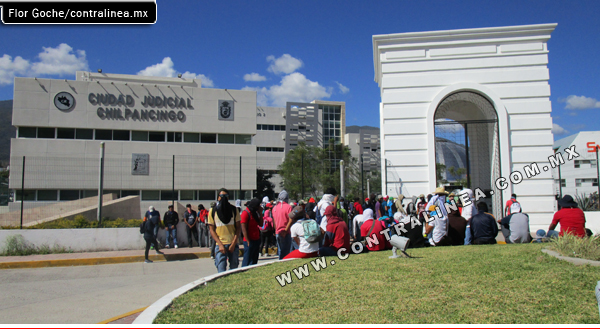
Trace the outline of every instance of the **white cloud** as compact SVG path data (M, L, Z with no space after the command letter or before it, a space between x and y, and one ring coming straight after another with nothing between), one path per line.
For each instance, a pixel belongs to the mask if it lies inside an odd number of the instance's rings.
M15 76L25 74L29 69L30 65L29 61L26 60L21 57L17 56L14 60L10 55L4 54L0 59L0 85L5 85L12 84Z
M571 112L567 114L570 115L568 116L574 117L578 116L578 113L576 112Z
M252 90L257 91L257 104L265 106L267 105L283 107L288 101L299 102L307 102L330 97L334 88L321 86L318 82L312 81L306 78L303 74L295 72L283 77L279 85L274 85L268 88L264 87L244 87L243 90Z
M295 58L288 54L284 54L280 57L276 59L273 55L267 56L267 61L272 64L268 67L268 71L277 74L288 74L292 73L298 69L303 66L303 62L299 59Z
M265 76L261 76L260 74L256 73L252 72L254 73L246 74L244 75L243 79L246 81L251 81L256 82L265 81L267 80Z
M0 59L0 85L5 85L12 84L13 80L16 75L31 76L61 76L74 73L79 70L88 70L88 64L85 51L79 50L73 52L73 48L67 44L61 43L58 47L54 48L50 47L43 47L43 51L38 54L39 62L32 62L17 55L14 59L10 55L4 54Z
M336 81L335 81L338 85L338 87L342 94L345 94L349 92L349 88Z
M138 75L147 76L172 77L174 77L179 73L174 69L174 64L170 57L165 57L162 62L149 66L142 70L137 73ZM202 74L198 74L187 71L181 74L183 78L197 78L201 79L201 87L214 87L214 83L211 79L206 76Z
M557 124L553 123L552 126L552 133L555 135L559 135L568 134L569 132Z
M43 47L44 51L39 54L40 62L33 63L31 69L35 75L60 75L73 74L79 70L88 70L88 64L85 51L81 50L74 52L72 47L62 42L57 48Z
M591 109L600 108L600 102L593 98L582 96L570 95L563 101L566 102L566 109L572 109L576 110Z

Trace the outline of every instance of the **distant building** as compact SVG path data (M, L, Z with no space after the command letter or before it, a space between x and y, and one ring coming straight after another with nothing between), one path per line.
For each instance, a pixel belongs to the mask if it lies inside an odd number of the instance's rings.
M558 168L553 168L554 184L555 194L560 195L562 190L562 195L588 195L598 191L598 175L596 153L596 148L600 143L600 131L583 131L556 141L553 146L555 152L559 152L563 155L564 163ZM575 151L580 155L569 162L568 155L563 149L575 146ZM560 173L560 182L559 179L559 171Z
M269 181L275 185L274 191L277 193L283 189L280 185L282 180L278 173L279 166L283 161L285 156L286 142L286 138L288 131L286 124L286 108L270 107L264 107L258 106L256 120L257 128L254 143L257 149L256 156L256 161L257 169L267 173L273 175Z
M361 127L354 126L350 127L347 127L348 131L345 135L345 143L349 148L352 155L357 161L360 164L362 156L363 168L364 171L375 171L380 169L381 165L380 129L373 127Z

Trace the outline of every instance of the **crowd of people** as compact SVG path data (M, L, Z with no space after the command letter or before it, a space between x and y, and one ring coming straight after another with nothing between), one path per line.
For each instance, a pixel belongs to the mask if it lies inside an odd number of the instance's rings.
M450 193L441 186L426 196L422 194L415 198L405 198L402 194L396 198L373 194L361 201L357 198L349 200L339 196L334 188L327 189L321 199L310 198L296 202L291 201L286 190L280 192L276 200L255 198L245 203L243 210L239 199L235 206L229 203L229 191L223 188L219 190L218 201L212 203L209 211L199 204L197 213L188 203L182 220L186 225L189 247L195 239L199 245L209 247L219 272L239 266L239 245L244 244L242 266L257 264L259 257L266 255L272 246L277 246L278 259L301 258L338 255L339 250L349 252L351 242L364 242L364 251L379 251L391 249L390 238L393 234L408 238L410 248L468 245L495 244L498 234L502 233L506 243L528 243L532 241L529 224L529 216L523 212L515 194L506 202L502 217L496 218L489 211L489 207L484 200L476 201L471 189L456 190ZM547 231L541 230L536 232L537 242L568 233L581 237L589 235L590 231L585 229L585 216L571 196L566 195L558 201L559 207ZM158 254L160 247L156 239L158 229L161 224L160 214L151 206L143 219L147 224L144 235L146 242L146 262L151 262L148 258L149 249L155 248ZM167 233L166 247L178 248L176 236L179 217L171 205L165 214L162 222ZM554 230L560 223L560 233Z

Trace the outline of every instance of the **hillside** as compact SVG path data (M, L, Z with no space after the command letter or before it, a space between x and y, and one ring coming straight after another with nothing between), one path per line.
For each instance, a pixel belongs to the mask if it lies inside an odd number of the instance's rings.
M10 139L15 137L16 133L16 129L12 125L12 110L13 100L7 100L5 101L0 101L0 165L4 166L9 163L10 157Z

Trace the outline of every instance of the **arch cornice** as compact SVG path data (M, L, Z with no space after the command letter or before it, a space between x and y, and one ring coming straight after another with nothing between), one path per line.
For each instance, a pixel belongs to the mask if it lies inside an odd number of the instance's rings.
M433 191L436 187L435 158L435 136L434 121L435 113L440 103L447 97L452 94L465 91L477 93L487 98L495 108L498 118L500 153L500 169L502 177L510 174L511 159L510 142L510 134L508 124L508 115L505 106L499 96L491 89L481 84L470 82L461 82L446 87L439 92L433 99L429 106L427 114L427 130L430 135L428 137L428 159L430 163L429 170L429 188ZM512 189L512 185L504 190L503 197L510 196Z

